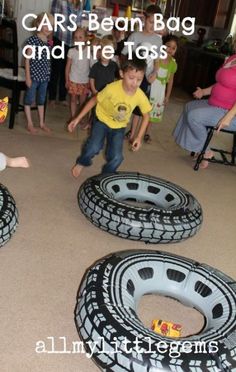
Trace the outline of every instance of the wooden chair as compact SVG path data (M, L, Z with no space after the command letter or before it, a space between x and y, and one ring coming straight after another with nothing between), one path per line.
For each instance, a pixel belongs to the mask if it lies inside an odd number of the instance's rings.
M220 159L214 157L210 159L208 159L204 158L204 155L207 149L208 148L214 133L217 129L216 127L207 127L208 133L205 143L202 150L198 156L195 163L194 168L195 171L197 171L202 160L206 160L212 163L216 163L233 166L235 165L236 149L236 131L233 131L221 129L220 133L221 132L233 135L233 139L232 150L230 151L215 148L211 148L212 151L220 154Z
M10 112L9 127L11 130L14 126L15 116L17 112L25 110L24 109L23 105L20 105L20 93L26 89L25 78L25 73L24 68L18 67L18 50L17 27L16 23L13 19L2 18L0 22L0 86L11 90L11 96L9 97L11 105L10 108Z

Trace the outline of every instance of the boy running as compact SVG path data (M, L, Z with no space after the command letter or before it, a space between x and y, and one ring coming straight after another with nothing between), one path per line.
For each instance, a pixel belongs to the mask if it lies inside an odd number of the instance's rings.
M91 98L76 118L68 124L69 133L73 131L87 113L96 105L96 115L95 115L91 133L81 153L72 169L72 175L77 178L80 174L84 166L90 166L92 163L92 158L102 150L104 146L105 138L107 143L106 152L106 164L103 166L102 173L114 173L123 161L123 145L125 130L132 114L133 109L138 106L142 114L142 120L139 132L132 145L132 150L136 151L140 148L142 139L149 121L149 114L151 107L148 99L139 87L144 77L146 66L146 61L138 59L134 54L132 59L125 60L121 67L120 72L121 80L119 80L107 85L104 89L95 96Z

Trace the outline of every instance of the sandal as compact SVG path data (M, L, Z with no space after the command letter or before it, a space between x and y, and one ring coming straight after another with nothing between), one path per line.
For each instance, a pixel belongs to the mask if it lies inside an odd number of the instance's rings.
M210 150L208 151L204 154L204 157L199 166L199 168L204 169L206 169L208 167L209 163L210 162L206 159L212 159L214 156L214 152Z
M148 144L150 144L152 140L151 139L150 135L149 134L145 134L144 137L144 142Z

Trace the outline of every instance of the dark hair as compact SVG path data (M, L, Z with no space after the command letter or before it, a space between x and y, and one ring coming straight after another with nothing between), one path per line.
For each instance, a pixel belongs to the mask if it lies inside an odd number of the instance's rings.
M164 45L165 44L168 42L173 41L176 43L176 44L178 48L179 38L175 35L169 34L164 36L163 36L162 40Z
M135 53L132 54L132 59L128 59L127 56L124 59L124 61L122 61L120 68L123 72L125 72L129 70L134 70L141 71L145 72L147 64L146 63L145 59L141 59L137 57Z
M149 5L146 9L144 13L146 18L153 15L157 13L158 14L162 14L161 8L157 5Z
M123 21L118 21L115 25L114 23L113 30L116 31L121 31L116 27L118 26L120 28L124 28L125 24L125 22Z

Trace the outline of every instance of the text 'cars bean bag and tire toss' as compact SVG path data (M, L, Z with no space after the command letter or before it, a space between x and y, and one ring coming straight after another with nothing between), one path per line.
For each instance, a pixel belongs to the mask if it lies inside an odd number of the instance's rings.
M140 250L136 251L123 251L112 254L98 261L88 270L83 279L79 290L75 314L75 320L78 331L88 353L103 371L128 372L156 372L165 371L188 372L199 372L236 371L236 285L235 281L223 273L212 267L186 258L160 251ZM143 295L152 293L170 297L188 306L195 308L204 315L205 325L199 334L175 339L160 335L145 327L137 316L137 307L140 299Z

